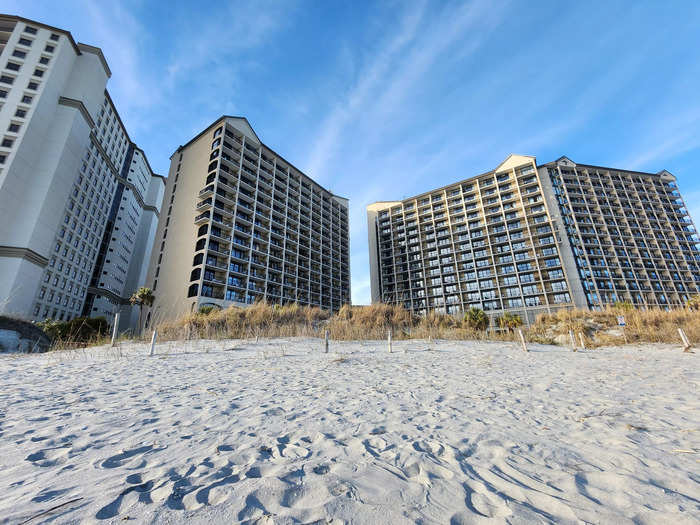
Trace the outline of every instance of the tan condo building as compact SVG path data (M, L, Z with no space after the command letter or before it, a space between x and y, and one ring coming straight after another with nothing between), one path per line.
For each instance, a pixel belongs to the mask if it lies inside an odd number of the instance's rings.
M147 279L155 293L155 302L148 315L148 323L174 318L208 305L219 307L250 304L262 300L275 304L296 303L315 306L334 311L350 301L348 200L326 190L261 142L246 118L223 116L173 154L165 191L163 211L159 223Z
M421 314L434 310L458 315L471 307L483 308L492 318L506 311L518 314L528 323L539 313L574 307L597 309L619 301L628 301L639 307L680 307L691 294L700 292L700 256L698 235L676 186L675 177L666 171L654 174L577 164L565 157L538 167L535 157L512 155L492 171L408 199L371 204L367 207L372 301L398 304Z

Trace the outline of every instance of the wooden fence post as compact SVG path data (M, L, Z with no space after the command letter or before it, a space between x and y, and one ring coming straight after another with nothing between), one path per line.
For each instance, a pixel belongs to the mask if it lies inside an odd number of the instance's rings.
M528 348L527 348L523 333L521 329L518 329L519 336L523 350L526 352L529 352Z
M691 350L692 346L687 337L683 329L679 327L678 330L680 336L684 346L684 352L686 353L690 353L690 348Z
M572 347L572 349L575 353L577 350L574 334L573 330L569 330L569 334Z
M153 356L154 354L155 347L157 336L157 331L158 330L154 329L151 342L150 352L150 356Z
M118 333L118 327L119 323L120 313L117 311L115 314L113 330L111 341L111 346L113 347L115 346L116 340Z
M329 331L327 330L325 330L325 353L328 353L329 351Z
M392 331L390 328L388 331L388 350L390 354L392 351Z

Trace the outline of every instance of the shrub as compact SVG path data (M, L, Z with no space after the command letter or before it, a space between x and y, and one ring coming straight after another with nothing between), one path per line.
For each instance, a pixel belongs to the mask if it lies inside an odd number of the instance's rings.
M686 302L686 306L691 310L700 310L700 294L698 294L688 298Z
M464 320L468 327L474 330L483 331L488 327L489 321L487 316L484 311L476 307L471 307L465 314Z
M109 334L110 330L110 326L103 317L93 318L86 318L82 317L73 319L69 321L60 321L48 319L42 322L36 323L51 339L54 344L59 342L72 343L86 343L95 341Z
M511 332L523 324L522 319L517 315L510 312L506 312L498 319L498 323L501 328L506 329Z
M215 311L219 310L220 309L212 305L204 305L199 308L199 313L203 315L207 315Z
M634 305L631 302L627 301L615 301L613 304L613 308L616 309L624 311L630 311L634 309Z

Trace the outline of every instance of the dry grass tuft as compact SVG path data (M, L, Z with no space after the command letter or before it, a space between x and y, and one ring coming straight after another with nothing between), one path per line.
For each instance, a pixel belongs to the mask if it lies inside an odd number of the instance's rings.
M628 343L662 343L681 344L677 328L682 328L692 343L700 341L700 311L685 309L677 309L668 311L660 309L639 310L619 307L610 307L602 311L574 310L561 310L553 314L539 316L535 323L529 330L532 340L538 337L545 339L567 334L570 329L576 334L583 332L587 346L594 347L624 344L626 339ZM623 332L618 326L617 316L624 315L626 325Z

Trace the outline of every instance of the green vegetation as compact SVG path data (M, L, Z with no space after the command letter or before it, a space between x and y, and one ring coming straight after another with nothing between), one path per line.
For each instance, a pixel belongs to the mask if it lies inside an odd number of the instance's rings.
M35 324L46 333L52 341L53 345L65 346L66 345L92 343L100 340L110 334L110 327L107 321L103 317L95 318L86 318L82 317L73 319L69 321L60 321L48 319Z
M523 323L522 319L517 315L510 312L505 312L502 316L498 318L498 323L500 328L505 329L512 333L516 328L520 327Z
M143 309L144 305L145 306L151 307L155 299L153 292L150 288L146 287L140 287L130 298L130 304L139 306L139 333L141 333L143 329L142 327Z
M474 330L483 331L487 328L489 324L489 320L487 316L484 311L480 309L475 307L471 307L466 313L464 319L468 327Z

